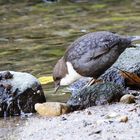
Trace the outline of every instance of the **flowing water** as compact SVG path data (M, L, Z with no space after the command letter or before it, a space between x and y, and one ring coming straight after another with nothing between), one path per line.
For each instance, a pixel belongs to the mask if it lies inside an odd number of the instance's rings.
M28 72L32 74L37 77L51 75L54 66L57 61L63 54L65 50L69 45L72 42L78 37L86 33L96 31L102 30L106 30L115 32L126 35L140 35L140 0L103 0L91 2L81 3L74 3L64 0L63 1L51 3L40 3L31 5L27 3L19 3L9 4L0 5L0 71L5 70L10 70L17 71ZM67 97L67 94L53 94L53 84L49 84L44 86L43 87L48 101L66 101ZM6 125L6 128L15 129L16 125L22 123L17 119L13 120L8 122L8 124L2 120L0 120L0 126ZM0 132L6 132L4 126ZM0 139L4 139L3 134L0 134ZM21 123L15 123L15 120L17 120ZM13 126L13 128L9 127Z

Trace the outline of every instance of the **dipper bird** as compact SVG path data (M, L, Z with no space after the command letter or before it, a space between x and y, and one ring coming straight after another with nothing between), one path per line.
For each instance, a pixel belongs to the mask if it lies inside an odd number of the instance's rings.
M112 66L112 65L118 58L123 51L128 47L133 46L132 43L133 41L140 40L140 36L122 36L111 32L105 31L101 31L97 32L89 33L81 37L76 40L69 46L64 55L57 63L54 68L53 73L53 77L56 89L57 90L59 86L68 85L81 78L82 77L91 77L95 79L96 79L105 72L108 68Z

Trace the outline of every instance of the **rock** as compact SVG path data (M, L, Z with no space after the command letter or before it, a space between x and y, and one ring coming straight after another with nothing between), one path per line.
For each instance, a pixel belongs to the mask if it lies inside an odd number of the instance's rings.
M139 62L137 63L136 63L132 65L130 65L132 66L127 69L129 70L127 71L132 72L138 75L139 77L140 75L140 62Z
M119 117L119 122L125 122L125 124L128 120L128 117L126 116L123 116Z
M71 84L68 88L69 91L70 89L70 93L71 92L73 96L77 94L77 92L89 82L92 78L83 77L81 78L75 82Z
M104 73L104 74L99 77L99 79L105 82L112 82L116 84L121 85L124 87L126 86L126 83L124 78L121 74L119 70L117 68L113 68L113 67L109 69Z
M63 114L69 113L70 111L70 110L69 106L64 103L54 102L47 102L45 103L41 103L43 104L39 103L35 104L35 110L42 116L59 116Z
M135 96L128 94L125 95L121 97L120 102L128 104L135 103Z
M46 101L42 88L40 84L37 79L33 76L27 73L17 72L10 71L10 72L3 71L1 72L0 73L0 117L7 116L15 116L20 115L24 113L31 113L35 112L34 105L37 103L42 103Z
M110 68L102 75L101 75L99 79L103 80L105 82L111 82L122 85L122 86L126 87L130 87L131 89L135 89L137 88L137 84L136 86L132 85L134 86L131 85L131 87L128 82L127 84L127 80L121 75L120 69L119 71L117 68L110 67L112 68ZM134 64L130 65L129 66L124 68L125 67L121 68L128 72L133 73L139 76L140 78L140 62L136 62L138 63L132 63Z
M67 103L71 108L73 110L75 110L84 109L88 107L97 105L101 105L109 103L116 101L119 101L122 96L127 93L126 92L125 89L121 86L117 85L113 83L98 83L91 86L86 87L80 90L76 95L72 95L70 98Z
M134 48L128 48L120 55L118 59L114 64L112 67L114 67L114 66L127 71L130 67L134 66L135 64L140 62L139 59L140 61L140 48L138 47Z
M114 112L112 112L108 114L107 117L108 119L112 118L116 118L118 115L118 113Z

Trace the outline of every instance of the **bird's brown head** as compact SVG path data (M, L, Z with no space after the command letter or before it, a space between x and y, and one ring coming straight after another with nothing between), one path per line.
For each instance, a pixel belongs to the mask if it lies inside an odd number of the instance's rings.
M60 83L62 78L64 78L68 72L67 69L66 63L63 57L60 59L59 59L55 66L53 70L53 78L55 86L55 93L57 91L61 84Z

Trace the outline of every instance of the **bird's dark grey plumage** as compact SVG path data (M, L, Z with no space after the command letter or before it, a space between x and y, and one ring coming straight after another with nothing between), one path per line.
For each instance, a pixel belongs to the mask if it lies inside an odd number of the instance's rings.
M126 37L120 36L120 35L105 31L101 31L101 32L90 33L83 36L78 39L73 43L71 45L66 52L64 56L65 61L67 61L71 62L74 68L80 75L88 77L92 77L96 78L98 77L116 61L119 56L126 48L127 47L131 46L131 39L130 37Z

